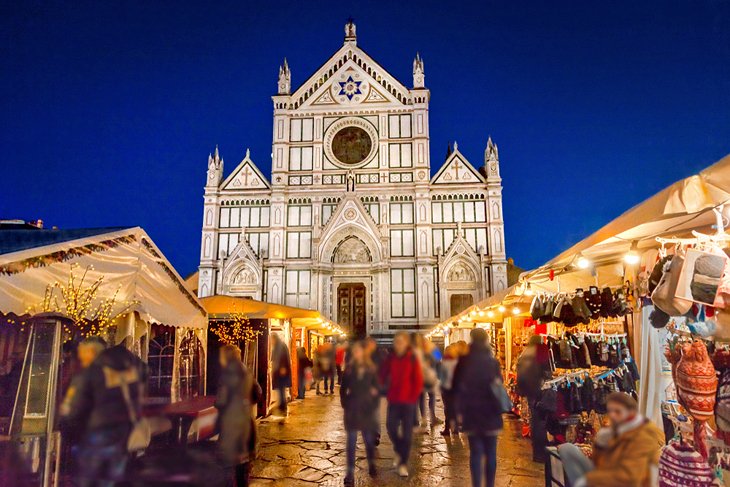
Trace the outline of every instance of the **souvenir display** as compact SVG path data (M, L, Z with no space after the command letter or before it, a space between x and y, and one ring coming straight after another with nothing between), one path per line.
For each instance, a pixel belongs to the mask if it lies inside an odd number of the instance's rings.
M672 441L662 449L659 464L659 487L708 487L712 485L715 479L714 471L703 457L689 444L679 441Z
M654 306L671 316L679 316L683 315L689 311L692 303L690 301L676 297L676 292L680 277L681 270L685 260L680 255L676 255L665 264L663 274L661 279L651 296Z
M531 317L540 323L560 323L566 326L575 326L580 324L589 325L592 319L622 317L632 312L632 308L629 304L626 293L623 288L613 291L607 287L600 292L597 287L591 286L587 292L582 289L578 289L573 293L562 293L555 295L539 294L533 299L530 310Z
M715 301L728 258L726 254L718 249L711 251L702 251L695 249L689 249L686 253L681 273L678 281L675 295L678 298L703 304L713 306Z

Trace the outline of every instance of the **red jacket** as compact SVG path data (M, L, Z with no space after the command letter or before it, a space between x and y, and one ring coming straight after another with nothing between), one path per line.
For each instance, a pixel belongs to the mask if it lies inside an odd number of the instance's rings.
M421 366L417 357L409 350L402 357L398 357L394 352L389 356L381 370L381 381L387 390L387 398L389 403L402 404L416 404L418 401L423 390L423 378Z
M344 364L345 360L345 355L346 351L345 347L342 346L336 347L335 360L336 365L340 366Z

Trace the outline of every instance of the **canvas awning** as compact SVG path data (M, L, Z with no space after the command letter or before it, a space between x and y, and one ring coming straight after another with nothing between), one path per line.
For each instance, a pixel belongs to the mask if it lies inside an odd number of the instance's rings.
M97 300L115 297L116 303L136 303L129 309L138 312L144 320L177 327L206 328L207 324L206 313L195 295L184 287L183 280L144 230L138 227L68 230L0 230L0 312L7 314L26 315L38 312L48 286L57 283L66 285L72 272L78 281L84 273L87 287L102 277L102 282L98 289Z
M716 232L712 227L717 220L712 209L724 204L730 204L730 154L697 174L676 182L623 214L588 237L569 248L538 269L524 273L522 277L541 288L557 291L558 283L547 278L551 269L560 275L560 287L565 291L596 281L600 287L621 285L624 272L622 258L635 243L639 252L659 247L656 237L689 237L694 230L709 234ZM578 255L582 255L594 263L593 269L578 270L573 264Z

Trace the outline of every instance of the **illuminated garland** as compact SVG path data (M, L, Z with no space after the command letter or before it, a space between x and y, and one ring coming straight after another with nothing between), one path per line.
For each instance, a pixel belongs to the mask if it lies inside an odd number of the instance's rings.
M0 266L0 274L11 275L24 272L28 269L42 267L56 263L68 261L74 258L98 252L102 252L117 247L122 244L129 244L136 241L136 236L132 234L85 245L75 247L65 250L61 250L45 255L33 257L10 263Z
M247 343L256 340L263 332L255 328L251 325L247 316L243 313L234 312L226 322L218 322L211 327L211 331L216 335L223 344L238 346L242 343Z

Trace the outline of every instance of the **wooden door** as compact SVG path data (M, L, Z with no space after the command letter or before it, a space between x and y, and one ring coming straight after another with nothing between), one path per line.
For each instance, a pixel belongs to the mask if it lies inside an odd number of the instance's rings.
M357 339L363 338L367 335L366 318L367 309L366 302L366 289L363 283L348 283L346 284L340 284L338 288L338 310L337 319L340 326L344 329L348 330L351 337Z

